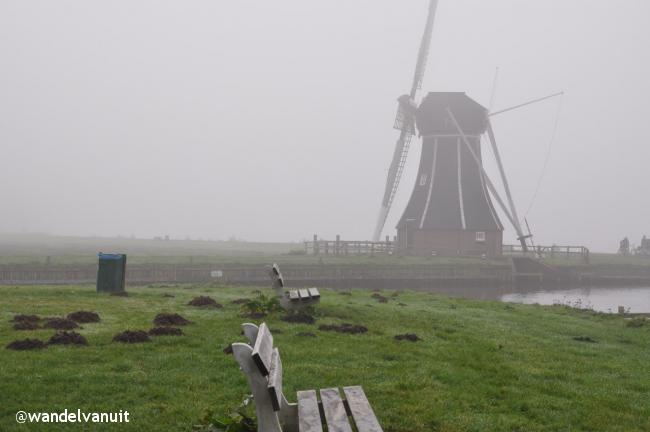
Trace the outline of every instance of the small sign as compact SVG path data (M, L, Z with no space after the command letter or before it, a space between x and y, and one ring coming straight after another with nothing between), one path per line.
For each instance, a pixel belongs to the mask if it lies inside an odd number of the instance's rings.
M219 270L215 270L211 271L211 277L214 278L222 278L223 276L223 271Z

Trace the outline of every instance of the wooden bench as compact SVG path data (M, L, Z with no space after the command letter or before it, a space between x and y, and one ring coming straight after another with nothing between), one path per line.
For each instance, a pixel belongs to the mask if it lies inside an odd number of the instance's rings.
M307 306L315 303L320 300L320 293L316 287L291 290L284 292L283 290L284 286L284 279L278 265L275 262L272 266L268 266L268 274L271 279L273 288L275 289L281 299L288 299L290 303L289 306Z
M297 391L297 403L289 403L283 392L283 368L278 348L273 346L273 338L265 322L259 326L248 323L242 325L244 334L251 343L232 343L233 354L247 378L255 401L258 425L258 432L345 432L383 432L361 386L343 387L342 395L337 387L325 389Z

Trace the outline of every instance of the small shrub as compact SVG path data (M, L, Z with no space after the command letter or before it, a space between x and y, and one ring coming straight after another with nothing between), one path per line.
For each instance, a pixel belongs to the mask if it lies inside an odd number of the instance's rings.
M245 397L240 406L234 409L229 413L222 415L211 413L206 414L202 420L200 425L195 426L194 429L197 432L257 432L257 422L252 402L252 394Z
M279 301L276 297L267 297L260 292L256 298L249 299L241 305L241 315L249 317L262 317L272 313L282 311L283 309Z

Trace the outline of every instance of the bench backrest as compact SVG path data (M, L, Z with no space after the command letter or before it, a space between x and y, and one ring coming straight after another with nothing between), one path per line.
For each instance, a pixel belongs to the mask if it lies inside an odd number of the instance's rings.
M254 397L260 431L281 432L280 422L286 422L292 416L291 409L282 391L283 370L279 350L273 346L273 337L265 322L258 327L253 324L246 323L242 325L244 333L251 344L233 343L233 354L247 378Z

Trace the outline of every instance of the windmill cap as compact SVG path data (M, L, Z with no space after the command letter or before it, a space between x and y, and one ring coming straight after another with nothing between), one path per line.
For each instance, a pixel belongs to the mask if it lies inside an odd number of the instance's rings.
M463 133L467 135L480 135L487 130L488 110L462 92L430 92L423 100L418 109L416 116L417 125L420 135L458 135L458 130L449 117L447 109L451 111L456 119Z

